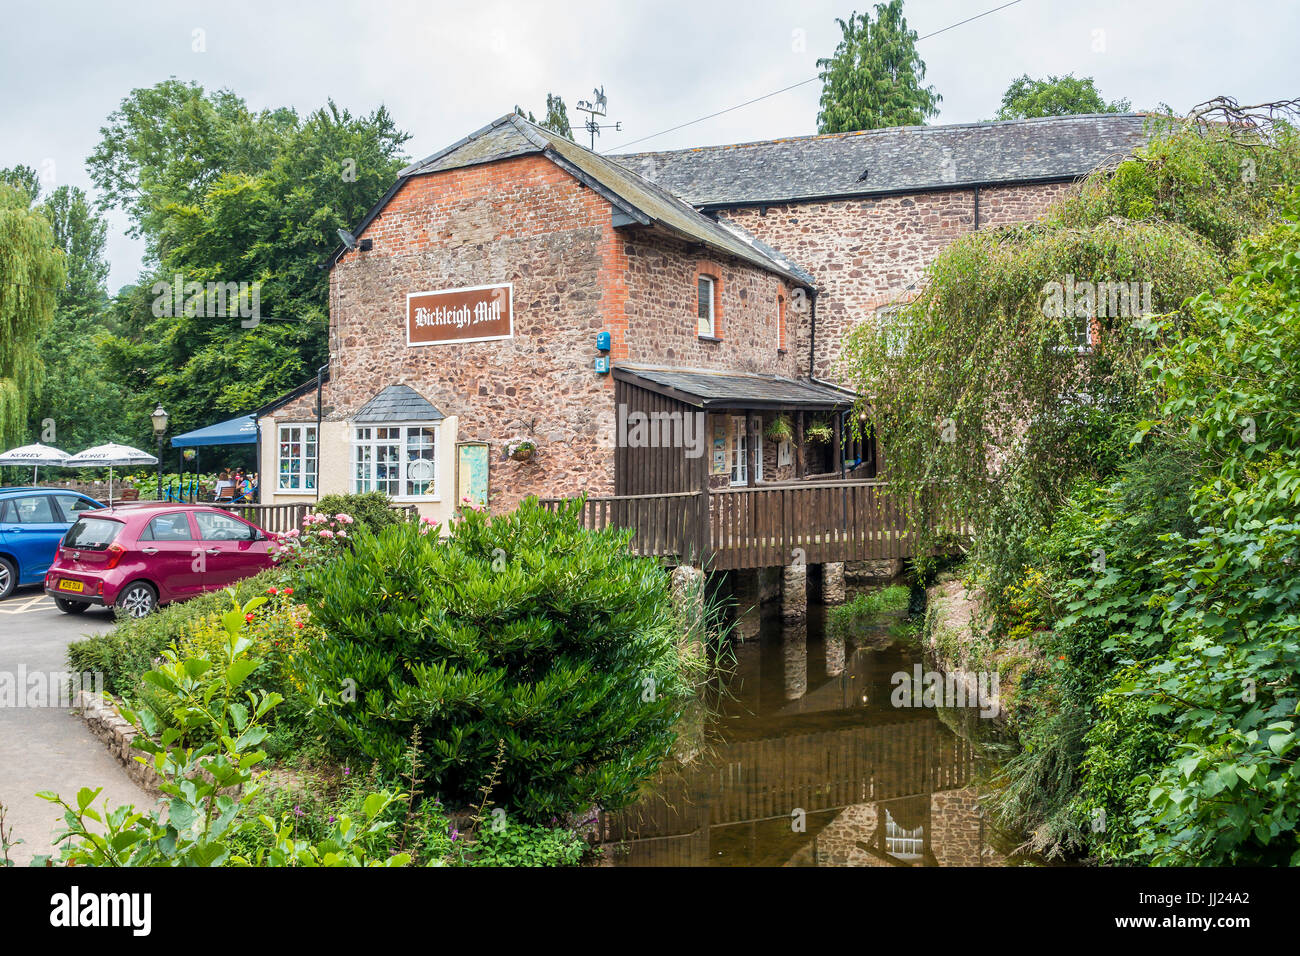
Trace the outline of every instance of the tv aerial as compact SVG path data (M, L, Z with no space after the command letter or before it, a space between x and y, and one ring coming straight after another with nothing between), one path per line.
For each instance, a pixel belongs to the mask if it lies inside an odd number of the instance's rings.
M590 114L583 126L591 135L591 148L594 153L595 141L602 129L613 128L621 132L621 121L611 124L601 124L598 118L605 118L607 109L607 99L602 86L593 90L594 99L590 101L581 100L576 103L575 109Z

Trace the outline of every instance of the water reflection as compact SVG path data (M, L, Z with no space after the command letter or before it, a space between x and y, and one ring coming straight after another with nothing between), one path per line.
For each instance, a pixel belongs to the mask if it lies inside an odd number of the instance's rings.
M974 762L970 747L943 725L934 709L898 709L890 705L890 675L912 667L921 652L892 642L879 647L860 647L825 638L823 609L811 604L807 622L783 625L778 612L744 614L737 632L757 636L735 644L735 667L701 723L697 714L682 753L696 754L688 765L662 774L650 796L628 811L602 817L607 860L616 865L661 866L832 866L997 865L1004 860L990 845L974 784Z

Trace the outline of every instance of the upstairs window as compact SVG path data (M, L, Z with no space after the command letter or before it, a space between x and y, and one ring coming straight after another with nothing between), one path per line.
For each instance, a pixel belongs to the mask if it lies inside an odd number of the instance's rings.
M777 348L780 353L786 351L786 298L784 294L778 294L777 305Z
M716 338L716 281L714 277L700 274L697 279L697 308L698 324L697 329L699 337Z

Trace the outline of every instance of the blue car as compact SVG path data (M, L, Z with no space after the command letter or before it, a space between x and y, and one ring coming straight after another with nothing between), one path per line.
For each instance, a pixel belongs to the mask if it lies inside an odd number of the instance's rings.
M63 537L82 512L104 507L99 501L76 492L34 487L0 487L0 600L9 597L19 585L40 584L53 561Z

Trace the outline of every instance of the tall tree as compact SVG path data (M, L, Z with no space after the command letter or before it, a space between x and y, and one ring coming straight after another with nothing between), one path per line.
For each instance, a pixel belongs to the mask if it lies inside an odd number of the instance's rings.
M867 14L854 12L848 21L836 19L842 31L842 38L833 56L817 60L823 85L818 122L819 133L835 133L904 125L922 125L928 117L936 115L941 97L932 86L922 86L927 68L915 49L917 33L909 29L902 11L902 0L875 5L875 21Z
M406 139L383 106L366 116L355 116L331 103L302 119L292 110L252 112L230 91L207 94L199 86L170 80L148 89L133 91L111 117L88 166L107 203L124 209L151 252L151 267L137 286L123 291L113 311L121 331L104 345L106 360L126 385L166 404L177 429L210 423L214 415L247 412L309 377L326 359L328 275L317 267L337 243L336 229L353 227L386 190L407 160L400 149ZM178 314L170 297L154 293L155 283L173 283L178 274L184 283L244 283L260 297L258 316Z
M103 339L115 330L106 289L109 266L106 257L106 224L80 188L60 185L38 207L50 223L56 245L63 251L67 278L60 291L54 317L41 336L39 346L46 368L44 385L31 410L31 433L49 435L48 423L54 423L50 441L70 451L111 440L137 444L149 439L148 396L132 393L104 362Z
M1045 79L1032 79L1026 74L1014 79L1004 94L1001 106L996 116L999 121L1048 116L1127 112L1131 105L1128 99L1120 99L1108 104L1097 90L1092 77L1075 78L1071 73L1064 76L1049 76Z
M549 129L572 140L574 139L573 131L567 113L567 107L560 95L547 93L547 110L544 118L539 122L531 111L526 112L516 104L515 113L544 128Z
M43 368L38 344L42 331L51 320L64 279L63 256L56 246L49 223L39 211L33 209L29 195L0 182L0 444L7 447L17 443L23 436L29 404L39 389Z

